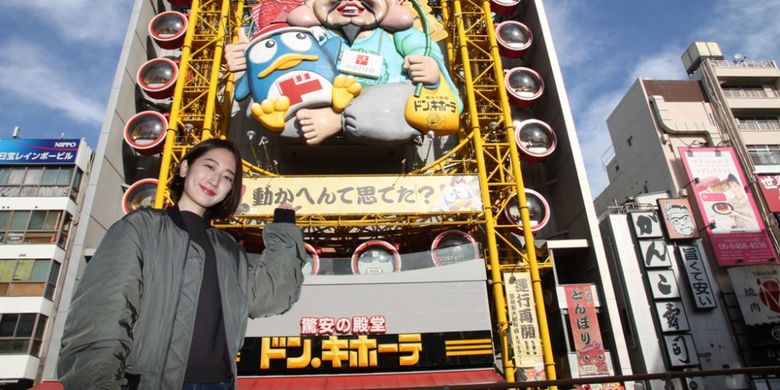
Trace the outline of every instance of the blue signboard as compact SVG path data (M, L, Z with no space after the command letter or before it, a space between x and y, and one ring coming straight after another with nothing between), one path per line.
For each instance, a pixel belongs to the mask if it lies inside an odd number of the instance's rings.
M22 165L41 164L62 164L75 163L80 140L78 139L5 139L0 141L0 165L5 164L18 164Z

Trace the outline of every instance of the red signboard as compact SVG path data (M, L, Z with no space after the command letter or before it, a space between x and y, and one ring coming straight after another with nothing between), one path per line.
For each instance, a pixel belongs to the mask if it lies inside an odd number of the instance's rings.
M571 329L579 365L579 376L605 375L609 374L606 358L595 308L595 298L592 293L591 284L572 284L564 286Z
M780 174L773 174L769 175L758 175L758 182L765 200L769 208L772 212L780 212Z
M777 256L768 237L752 196L746 189L746 181L742 170L738 167L736 157L732 148L688 148L682 147L679 152L687 173L692 182L693 193L718 262L722 266L761 264L777 261Z

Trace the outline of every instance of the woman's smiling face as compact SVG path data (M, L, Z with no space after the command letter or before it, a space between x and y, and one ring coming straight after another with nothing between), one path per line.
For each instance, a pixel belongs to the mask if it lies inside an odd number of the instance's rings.
M191 164L186 161L181 162L180 175L185 179L183 192L178 202L179 208L183 211L188 211L203 216L206 210L224 200L231 191L236 172L235 159L231 151L223 148L215 148L207 152L198 158Z

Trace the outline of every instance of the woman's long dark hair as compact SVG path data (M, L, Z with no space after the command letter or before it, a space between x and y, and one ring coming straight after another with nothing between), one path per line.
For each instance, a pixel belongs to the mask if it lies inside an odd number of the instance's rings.
M196 160L211 150L222 148L231 152L235 158L236 171L230 192L226 195L225 199L206 210L204 217L206 220L217 219L224 219L232 216L240 204L242 188L242 162L239 150L232 141L220 139L212 138L201 142L196 145L185 154L181 161L186 161L191 168ZM178 202L182 195L184 190L185 178L180 176L180 165L176 170L171 186L171 195L174 201Z

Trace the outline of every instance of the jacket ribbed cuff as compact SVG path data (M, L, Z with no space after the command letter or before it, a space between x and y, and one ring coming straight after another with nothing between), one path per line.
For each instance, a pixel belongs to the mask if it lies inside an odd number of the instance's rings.
M276 208L274 212L274 223L295 223L295 211L291 209Z

